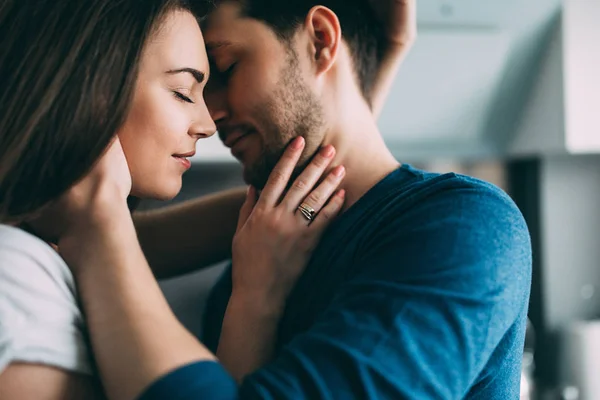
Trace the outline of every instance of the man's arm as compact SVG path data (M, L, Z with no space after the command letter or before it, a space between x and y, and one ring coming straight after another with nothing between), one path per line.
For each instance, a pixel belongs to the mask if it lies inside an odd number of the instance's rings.
M417 35L417 9L416 0L371 0L372 5L377 14L384 25L388 40L384 55L378 72L375 79L371 100L373 113L376 118L380 115L398 70L403 61L415 42Z
M235 232L240 208L244 201L246 193L246 187L227 191L204 197L154 211L135 213L134 220L139 240L145 255L155 275L159 278L165 278L180 275L200 268L209 266L230 257L232 239Z
M0 399L5 400L98 400L105 399L102 388L97 381L90 377L65 371L60 369L42 365L14 363L0 374Z
M308 331L297 336L284 348L273 362L248 377L241 385L238 399L309 399L332 398L356 399L371 398L418 399L431 398L455 400L500 381L501 398L517 398L519 391L520 364L531 277L531 249L527 228L520 213L507 196L489 187L464 185L438 187L437 194L428 193L428 200L407 209L399 203L397 213L390 207L380 228L361 248L357 261L362 266L353 278L335 291L337 295ZM203 369L192 367L172 372L154 384L163 393L171 393L182 387L190 388L180 400L200 398L204 389L194 390L195 381L202 383Z
M517 395L520 360L518 352L522 347L531 273L531 255L527 229L518 211L506 198L465 187L457 191L451 202L442 200L447 196L439 195L386 223L366 244L358 262L363 265L362 272L338 290L333 302L308 331L294 338L271 364L251 375L241 386L240 398L289 399L343 398L450 399L464 398L474 385L482 386L505 373L506 399ZM490 362L497 364L489 377L481 374ZM498 353L500 347L507 349L505 353Z

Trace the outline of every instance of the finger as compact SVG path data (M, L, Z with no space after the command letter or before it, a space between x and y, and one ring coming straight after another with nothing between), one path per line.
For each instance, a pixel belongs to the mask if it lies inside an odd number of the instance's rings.
M345 175L345 170L343 166L338 166L328 174L325 180L306 197L296 209L296 216L305 223L308 219L309 224L311 219L304 214L308 210L314 210L314 216L319 213L329 199L338 188L342 181ZM303 206L304 210L298 208Z
M252 212L257 201L257 191L253 186L249 186L247 193L246 198L240 210L237 227L238 232L244 225L248 219Z
M271 207L275 206L285 189L295 168L304 148L305 142L301 136L292 141L271 173L258 201L260 204Z
M286 194L282 201L281 206L290 211L296 210L300 204L306 198L322 176L325 170L329 165L335 155L335 150L333 146L329 145L322 148L314 157L309 164L294 182ZM315 204L320 203L321 206L327 198L323 199L315 199Z
M332 197L327 204L319 213L315 219L310 225L309 229L313 230L316 234L316 240L319 240L320 236L330 224L339 214L344 204L346 194L344 190L340 190Z

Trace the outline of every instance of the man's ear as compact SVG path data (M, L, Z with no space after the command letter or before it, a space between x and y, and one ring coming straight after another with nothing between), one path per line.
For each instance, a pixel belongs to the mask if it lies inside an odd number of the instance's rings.
M326 7L318 5L312 8L307 15L305 22L305 29L309 36L310 44L310 51L312 58L313 64L316 68L317 75L327 72L332 66L336 60L341 41L342 34L340 24L337 16L333 11Z

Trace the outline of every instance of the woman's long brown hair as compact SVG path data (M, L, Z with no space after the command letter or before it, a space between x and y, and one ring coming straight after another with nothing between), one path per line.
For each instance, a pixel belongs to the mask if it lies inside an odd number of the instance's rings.
M0 3L0 222L19 222L37 212L57 198L86 174L98 160L126 118L136 82L139 62L144 45L167 12L173 9L193 10L182 0L3 0Z

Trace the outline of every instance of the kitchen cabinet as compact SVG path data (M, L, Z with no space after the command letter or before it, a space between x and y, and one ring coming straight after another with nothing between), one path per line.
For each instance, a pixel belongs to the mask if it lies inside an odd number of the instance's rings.
M600 0L566 0L563 4L561 16L557 24L522 119L522 124L510 149L511 155L542 154L591 154L600 153L600 23Z

